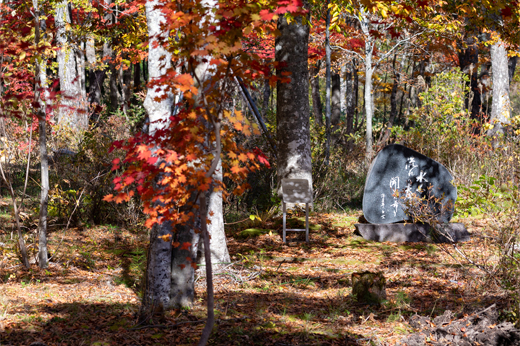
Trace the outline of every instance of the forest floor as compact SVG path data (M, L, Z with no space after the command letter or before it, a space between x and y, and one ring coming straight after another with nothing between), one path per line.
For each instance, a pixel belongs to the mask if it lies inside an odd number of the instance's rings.
M245 239L238 236L243 227L239 224L229 227L228 244L233 263L223 266L215 277L216 326L210 340L211 345L392 345L413 331L406 321L414 314L434 317L449 309L459 316L498 302L503 311L507 311L507 301L499 290L484 282L480 272L450 256L438 245L423 243L383 243L369 242L354 234L354 225L361 212L347 214L314 215L310 218L314 225L310 243L293 241L284 246L279 233L280 225L267 222L264 227L272 230L271 234ZM99 226L50 232L50 251L57 250L48 269L40 270L34 265L28 271L20 265L14 251L14 242L7 233L0 234L0 345L27 345L37 340L49 345L193 345L200 337L205 316L205 282L203 276L196 281L197 299L193 309L169 312L163 326L135 326L135 318L139 305L139 289L146 257L147 235L111 226ZM351 273L366 271L382 271L386 279L387 300L379 306L361 305L351 294ZM478 261L494 260L491 244L492 230L487 219L480 218L462 219L472 235L472 241L459 244L460 249ZM304 236L293 232L292 238Z

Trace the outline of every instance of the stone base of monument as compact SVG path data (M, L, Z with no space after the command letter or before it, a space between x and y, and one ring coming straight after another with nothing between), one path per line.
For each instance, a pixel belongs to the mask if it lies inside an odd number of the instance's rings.
M430 226L426 224L398 223L392 224L355 224L356 232L367 240L382 242L436 242L441 243L462 242L470 240L470 234L462 223L448 223L443 226L445 235L440 235L434 238L430 234Z

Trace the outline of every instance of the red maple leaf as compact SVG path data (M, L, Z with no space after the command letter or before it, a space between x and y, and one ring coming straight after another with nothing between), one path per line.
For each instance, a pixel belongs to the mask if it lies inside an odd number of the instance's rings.
M264 9L265 10L261 10L259 14L262 20L267 21L273 20L272 19L275 13L270 13L269 11Z
M257 147L253 149L253 151L256 155L258 159L259 162L270 168L270 164L265 154Z
M192 244L193 243L188 242L184 242L181 247L180 249L183 250L190 250L190 248Z

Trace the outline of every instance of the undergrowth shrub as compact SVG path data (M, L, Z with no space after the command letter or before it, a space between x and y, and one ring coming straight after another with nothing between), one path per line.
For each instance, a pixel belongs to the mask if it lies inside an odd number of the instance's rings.
M364 139L360 132L353 134L347 134L346 127L343 121L331 131L331 139L329 165L325 165L325 131L323 127L311 121L311 136L312 170L314 194L314 208L318 211L330 211L335 210L342 211L361 208L366 175L365 169L363 165L364 151Z
M488 138L482 133L478 133L482 124L471 118L464 105L465 96L469 90L466 84L467 76L458 70L453 70L441 73L432 78L431 86L419 95L421 106L413 110L409 118L409 129L402 126L394 127L393 131L397 142L407 146L443 164L453 175L457 183L469 184L472 180L472 174L482 174L493 175L491 171L485 167L481 167L483 162L489 162L494 157Z
M120 204L114 204L103 201L104 196L112 192L113 187L112 181L116 173L111 171L113 158L122 158L121 153L109 150L113 141L129 137L130 125L122 115L115 114L100 120L97 125L85 132L77 147L77 151L56 160L51 177L51 187L49 205L49 215L56 218L56 223L60 224L75 223L79 221L90 224L120 224L130 226L137 226L142 219L140 203L135 200Z

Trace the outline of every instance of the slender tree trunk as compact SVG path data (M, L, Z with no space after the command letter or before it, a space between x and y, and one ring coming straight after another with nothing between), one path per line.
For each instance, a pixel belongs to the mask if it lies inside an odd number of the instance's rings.
M102 94L102 88L106 75L105 71L96 67L97 61L95 47L95 42L93 38L88 38L86 45L86 55L89 68L88 79L89 77L89 87L88 100L91 105L96 104L101 106ZM92 116L93 121L98 119L99 113L96 109Z
M127 66L125 70L121 65L119 72L119 80L122 87L121 94L121 103L123 107L123 111L125 115L128 113L132 91L132 71L131 66Z
M355 93L353 82L353 65L349 63L346 66L345 74L344 78L345 80L346 108L346 128L347 134L352 134L353 130L355 110L355 97L354 93Z
M120 103L121 98L118 87L119 72L116 68L114 62L115 58L113 50L110 45L111 44L106 43L106 50L104 48L105 56L109 57L108 69L109 73L109 87L110 95L109 93L110 104L110 108L113 112L118 110Z
M359 117L359 106L358 108L359 102L359 78L358 73L357 60L353 58L353 64L352 62L353 70L353 75L354 79L353 83L354 103L354 120L355 124L354 128L357 130L358 129Z
M325 166L329 165L330 148L331 136L331 58L330 35L330 22L331 18L330 13L330 8L328 8L326 16L326 38L325 42L326 58L326 101L325 99L326 107L325 117L326 135L325 162ZM327 8L329 4L330 0L327 0Z
M380 144L386 144L390 138L391 131L397 114L397 97L398 87L401 82L400 77L400 71L397 71L395 65L397 55L395 53L393 62L394 78L391 94L390 101L391 107L389 119L387 127L381 140L380 139ZM403 60L404 62L404 57Z
M365 40L365 82L364 93L366 125L366 139L365 162L366 166L369 166L373 156L373 143L372 124L374 109L372 90L373 76L374 70L372 64L374 45L374 39L371 35L371 26L368 12L363 8L360 14L360 20L361 28L364 34Z
M267 118L268 113L269 109L269 102L271 95L271 87L269 83L269 79L267 77L264 81L263 90L262 104L263 112L263 117L265 121Z
M310 134L308 72L308 50L309 28L301 16L288 23L284 16L280 16L277 25L280 34L276 39L275 59L278 63L277 75L282 77L284 72L289 72L291 81L287 83L277 82L277 135L278 145L277 166L278 180L286 178L302 178L307 179L312 187L312 172L310 142ZM304 0L304 7L309 9L309 2Z
M508 65L509 79L509 83L510 85L512 81L514 76L518 59L518 56L514 56L510 58L509 57Z
M321 62L319 59L316 64L311 69L311 90L312 98L313 114L316 122L320 127L323 126L323 107L321 99L320 88L320 80L319 73Z
M346 114L347 110L347 96L346 87L347 89L346 82L347 84L345 77L346 79L347 68L347 64L343 64L340 69L340 80L341 78L340 87L340 96L341 112L342 114Z
M488 131L488 135L492 136L504 133L504 125L508 124L510 119L509 81L508 74L508 67L507 54L504 42L498 40L491 48L492 77L493 85L493 97L490 122L494 124L494 128Z
M140 62L133 65L134 72L133 73L133 93L137 93L141 91L141 64Z
M480 90L478 86L478 69L479 65L478 58L478 48L474 38L466 38L465 43L468 46L459 50L459 62L461 71L468 74L470 80L468 84L470 91L473 95L466 95L465 102L466 109L470 109L471 118L474 119L481 120L481 99ZM469 104L471 98L471 104Z
M340 121L341 117L341 80L340 75L336 73L332 77L332 86L331 109L331 125L334 127L338 125Z
M41 170L41 193L40 200L39 225L39 239L38 262L40 268L46 268L48 264L47 235L48 196L49 186L48 161L46 135L46 100L48 99L46 89L46 66L44 57L37 57L35 65L35 100L39 107L37 111L39 122L39 139ZM40 20L40 12L38 0L33 0L34 17L35 27L35 46L39 45L42 32L42 26Z

